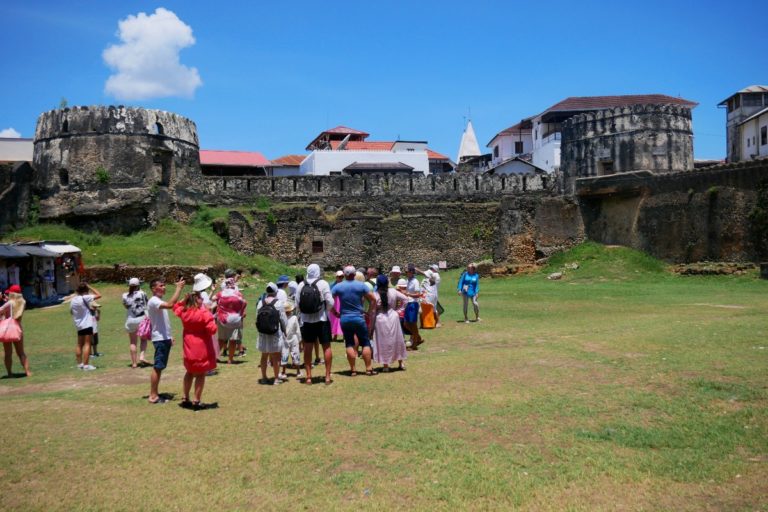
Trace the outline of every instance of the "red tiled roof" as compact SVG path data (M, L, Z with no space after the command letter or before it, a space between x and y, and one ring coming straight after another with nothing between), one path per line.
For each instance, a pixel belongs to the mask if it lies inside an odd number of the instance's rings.
M427 149L428 159L435 160L451 160L446 156L436 152L429 149Z
M387 141L355 141L349 140L345 146L345 149L350 150L371 150L390 151L394 143ZM336 150L342 141L330 141L332 149Z
M362 135L366 137L370 135L368 133L340 125L334 128L326 130L321 133L343 134L347 134Z
M269 165L271 163L261 153L257 152L229 151L211 150L200 150L200 161L201 165L239 166L262 167Z
M699 104L694 102L680 98L659 94L648 94L644 95L597 96L577 97L569 97L552 106L545 110L542 114L551 112L570 111L579 111L596 110L633 105L662 104L670 104L686 106L692 108Z
M271 160L272 165L279 166L299 166L306 157L306 155L286 155L276 159Z

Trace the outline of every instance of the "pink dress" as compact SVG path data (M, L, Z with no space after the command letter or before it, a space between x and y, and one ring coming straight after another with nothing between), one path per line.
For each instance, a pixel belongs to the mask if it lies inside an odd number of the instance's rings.
M403 333L400 324L400 317L396 308L397 302L407 303L408 297L393 288L389 288L387 293L388 311L384 312L380 295L376 292L377 302L377 312L375 320L373 344L374 359L377 363L389 365L407 359L407 353Z
M329 310L328 315L331 325L331 332L332 336L339 336L343 335L343 333L340 324L340 318L336 316L331 312ZM339 297L335 297L334 306L335 310L338 311L340 310L340 301Z
M185 308L182 301L173 306L174 313L180 318L183 326L183 359L186 370L191 373L205 373L216 368L217 354L213 344L213 336L217 330L216 324L213 315L206 308Z

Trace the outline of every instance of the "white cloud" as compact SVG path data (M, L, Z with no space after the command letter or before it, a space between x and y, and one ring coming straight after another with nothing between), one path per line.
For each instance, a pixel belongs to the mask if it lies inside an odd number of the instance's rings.
M173 96L191 98L196 90L202 83L197 69L188 67L179 62L179 51L196 43L191 28L183 22L172 12L163 8L157 8L153 14L140 13L136 15L130 15L118 23L119 29L117 35L122 42L104 49L103 58L106 64L115 71L108 79L105 85L105 92L119 100L137 100Z
M21 134L13 128L11 127L12 128L8 128L1 130L0 131L0 138L21 138Z

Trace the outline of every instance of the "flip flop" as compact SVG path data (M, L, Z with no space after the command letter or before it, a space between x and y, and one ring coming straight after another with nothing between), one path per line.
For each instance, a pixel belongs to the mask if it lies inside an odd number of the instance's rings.
M161 397L154 401L148 400L148 403L154 405L161 404L165 404L168 400L164 398Z
M377 372L373 370L369 371L367 371L365 372L366 376L373 376L377 375Z

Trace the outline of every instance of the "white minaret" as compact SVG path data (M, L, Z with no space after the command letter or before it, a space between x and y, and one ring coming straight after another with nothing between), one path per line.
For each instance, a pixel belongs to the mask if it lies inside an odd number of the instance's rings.
M460 163L463 157L476 156L480 156L481 154L475 133L470 119L468 121L466 127L462 135L460 146L457 159L457 163Z

